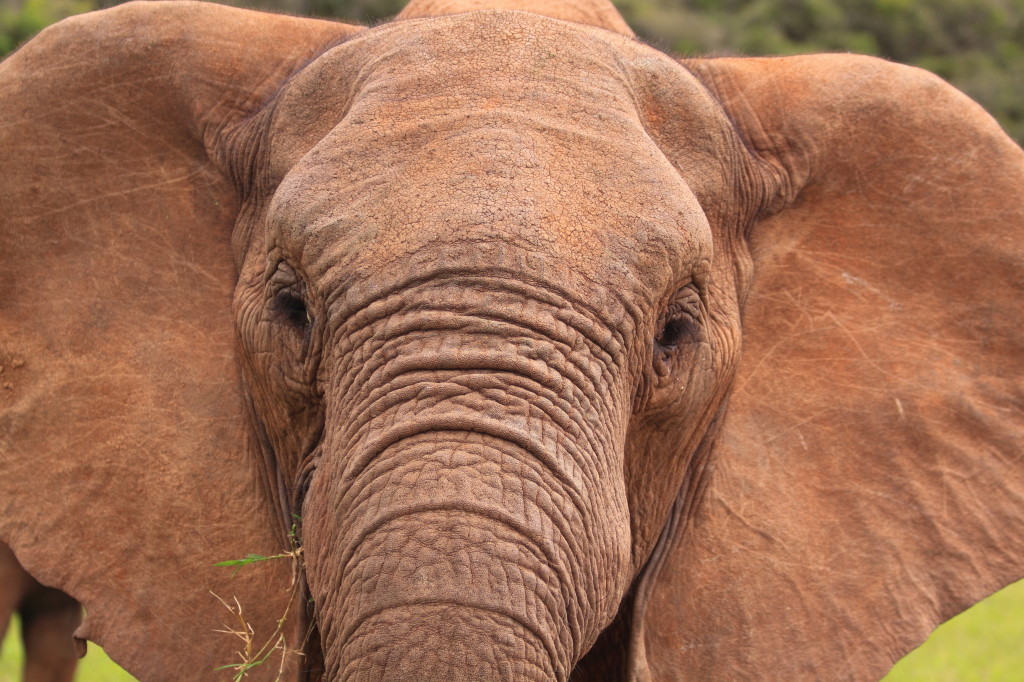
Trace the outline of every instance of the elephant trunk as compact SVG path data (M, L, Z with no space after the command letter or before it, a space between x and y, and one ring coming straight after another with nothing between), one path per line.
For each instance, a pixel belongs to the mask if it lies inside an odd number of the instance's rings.
M616 425L608 392L595 390L605 365L569 348L585 349L588 344L564 338L571 328L560 324L561 339L524 333L524 326L467 313L428 315L429 320L405 326L392 316L373 360L332 379L339 399L329 411L322 455L304 505L303 520L308 575L323 643L328 679L546 680L567 679L577 661L615 615L615 607L629 580L630 546L628 514L621 474L612 464Z
M327 602L320 621L330 679L509 679L565 679L574 659L572 626L580 620L568 553L576 539L566 538L567 520L543 509L529 494L544 495L539 485L514 480L526 471L512 472L526 456L487 437L466 435L462 438L432 434L403 441L385 472L377 472L360 493L367 508L342 534L341 561L316 562L310 581Z

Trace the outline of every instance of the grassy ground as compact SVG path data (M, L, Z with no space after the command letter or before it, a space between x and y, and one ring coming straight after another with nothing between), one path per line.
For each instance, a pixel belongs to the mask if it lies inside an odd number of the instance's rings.
M1024 581L1019 581L980 603L939 627L927 642L900 661L886 678L884 682L1016 682L1024 678L1021 673L1024 664Z
M1024 640L1024 580L1005 589L940 627L925 644L900 661L886 678L884 682L1015 682L1020 679L1023 660L1021 645ZM90 644L77 676L78 682L130 682L134 679L110 661L98 646ZM18 624L14 623L0 651L0 682L20 682L21 651L16 640Z

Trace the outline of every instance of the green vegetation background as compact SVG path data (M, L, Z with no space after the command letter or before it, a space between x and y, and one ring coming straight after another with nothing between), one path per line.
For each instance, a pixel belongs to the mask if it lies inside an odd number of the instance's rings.
M834 51L870 54L926 68L942 76L983 104L1018 142L1024 142L1024 0L614 0L630 25L656 47L682 55L774 55ZM928 643L900 662L886 680L890 682L921 681L942 682L998 681L1020 679L1020 645L1024 640L1024 585L1021 581L941 627ZM8 53L40 29L66 16L113 4L110 0L0 0L0 56ZM396 14L405 0L238 0L233 3L275 10L372 22ZM91 646L78 679L120 682L132 680L109 661L98 647ZM12 630L0 651L0 682L17 682L21 655Z

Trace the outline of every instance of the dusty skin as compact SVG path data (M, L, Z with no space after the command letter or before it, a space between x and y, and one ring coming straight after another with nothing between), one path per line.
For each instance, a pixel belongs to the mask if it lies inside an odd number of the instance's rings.
M678 61L638 42L608 2L413 2L395 22L371 28L188 2L130 4L68 20L45 31L0 65L0 537L35 581L73 596L88 612L76 637L97 642L141 680L227 680L239 642L215 631L237 624L216 596L238 605L262 643L283 614L286 646L245 678L300 680L875 680L942 621L1024 574L1024 464L1022 457L1024 154L970 99L923 71L854 55ZM291 559L255 563L234 574L217 561L290 552L289 531L298 515L305 572L290 602Z

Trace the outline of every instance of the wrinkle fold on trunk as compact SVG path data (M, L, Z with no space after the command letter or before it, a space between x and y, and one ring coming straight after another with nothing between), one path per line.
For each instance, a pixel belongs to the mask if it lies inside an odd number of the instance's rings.
M602 373L579 371L591 358L571 357L554 349L555 342L538 335L513 341L479 327L451 325L433 336L408 326L390 326L381 319L373 358L362 357L360 365L380 363L371 374L384 382L351 382L365 368L340 362L332 385L348 387L329 409L322 456L303 508L303 534L309 580L324 648L328 679L563 680L616 613L617 598L629 585L630 547L628 510L616 446L621 439L612 390L595 390L593 380Z

